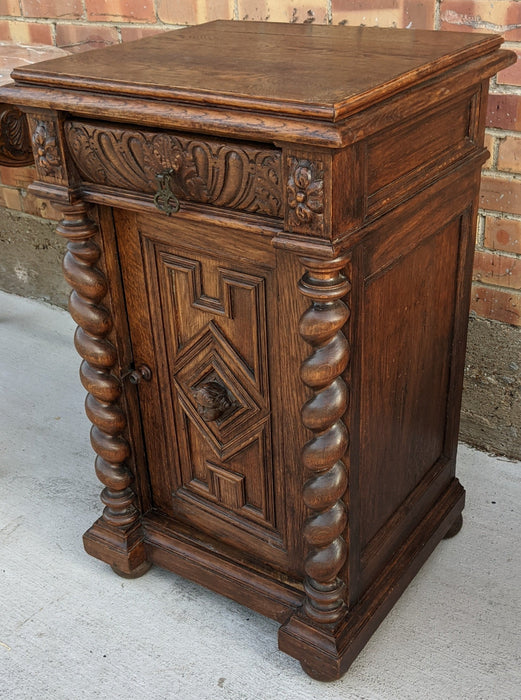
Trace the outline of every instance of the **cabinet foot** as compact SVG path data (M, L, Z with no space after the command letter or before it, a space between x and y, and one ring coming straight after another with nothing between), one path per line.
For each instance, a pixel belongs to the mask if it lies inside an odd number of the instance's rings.
M129 528L118 528L107 525L101 517L83 536L84 546L87 553L109 564L118 575L128 578L135 578L141 576L150 568L151 564L147 558L143 538L143 532L139 522Z
M145 561L138 566L134 569L128 572L122 570L115 565L111 565L112 570L119 576L124 578L131 579L138 578L146 574L151 567L151 562Z
M324 669L319 666L311 666L305 662L300 662L301 667L306 674L315 680L323 682L329 682L340 679L340 674L336 673L330 674Z
M332 681L342 677L396 601L442 538L447 522L453 523L448 532L455 534L461 526L461 511L463 507L465 493L458 480L454 479L446 491L425 518L421 521L361 598L350 610L346 610L344 616L333 625L320 625L306 617L302 610L296 611L279 630L279 649L299 660L304 671L315 680Z
M279 630L279 649L297 659L305 673L317 681L328 682L339 679L347 669L347 665L342 669L343 652L340 648L341 640L340 630L345 624L345 620L335 625L318 625L299 610L294 613Z
M448 539L453 537L458 534L462 527L463 523L463 517L461 513L460 513L448 530L443 539Z

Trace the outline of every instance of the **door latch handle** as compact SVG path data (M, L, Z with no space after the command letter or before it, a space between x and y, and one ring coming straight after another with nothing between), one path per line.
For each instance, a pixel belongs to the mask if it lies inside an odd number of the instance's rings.
M140 383L142 381L150 381L152 377L152 371L147 365L143 364L134 369L131 369L121 376L122 381L128 377L130 382L135 385Z

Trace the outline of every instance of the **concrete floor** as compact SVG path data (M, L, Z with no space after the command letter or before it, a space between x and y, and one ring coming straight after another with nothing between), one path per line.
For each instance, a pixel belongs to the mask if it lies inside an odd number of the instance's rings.
M464 529L455 539L443 541L342 680L323 685L305 676L297 662L277 651L277 624L173 574L155 568L142 578L130 581L118 578L107 566L83 553L81 535L101 513L88 434L88 423L83 414L83 391L77 377L79 362L72 345L72 322L64 311L0 292L0 697L9 700L144 699L196 699L257 700L318 698L360 700L518 700L521 696L521 554L520 545L521 464L491 457L460 445L458 473L468 492Z

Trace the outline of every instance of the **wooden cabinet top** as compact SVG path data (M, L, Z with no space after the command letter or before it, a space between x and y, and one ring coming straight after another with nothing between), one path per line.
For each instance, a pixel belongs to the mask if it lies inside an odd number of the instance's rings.
M412 86L417 83L475 58L494 52L503 40L496 35L485 35L412 30L251 22L218 21L167 33L142 40L15 69L13 76L17 82L85 90L118 95L172 98L192 103L217 105L309 116L335 120Z
M61 110L77 116L260 141L281 141L334 148L344 146L445 100L451 93L479 83L515 60L513 52L499 50L501 36L493 35L415 30L225 21L216 21L90 52L78 54L15 69L12 75L15 83L0 89L0 100L28 108Z

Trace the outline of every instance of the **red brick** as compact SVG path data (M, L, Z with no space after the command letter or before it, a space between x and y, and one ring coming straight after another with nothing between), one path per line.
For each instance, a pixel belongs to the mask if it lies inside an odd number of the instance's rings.
M517 254L521 254L521 221L487 216L485 219L485 228L484 245L488 248Z
M488 99L487 120L487 126L512 130L517 130L521 131L521 95L503 95L491 94Z
M474 279L479 282L487 284L521 290L521 258L517 258L501 254L501 253L485 251L476 251L474 261Z
M402 3L400 0L332 0L332 7L333 11L353 12L374 10L377 11L388 9L401 9Z
M506 292L492 287L487 287L479 285L473 285L471 308L478 316L489 319L517 326L521 326L521 293L514 291L510 291Z
M0 206L3 206L7 208L22 211L22 202L20 190L12 187L6 187L0 184Z
M492 168L493 164L494 149L495 139L491 134L487 133L485 135L485 140L484 144L485 148L489 151L489 156L488 160L484 163L483 167L486 169Z
M521 62L519 59L521 55L521 50L516 50L515 53L517 54L518 58L517 62L509 67L499 72L497 76L497 80L498 84L507 84L512 85L521 86Z
M197 4L196 0L185 0L181 7L177 4L174 6L170 0L158 0L157 11L158 20L170 24L197 24Z
M80 52L103 47L113 44L118 43L119 39L116 28L104 26L71 24L58 23L56 27L56 45L73 53Z
M319 0L315 0L306 4L283 2L275 0L239 0L238 4L239 18L243 20L278 21L280 22L309 23L324 24L327 20L327 16L326 3Z
M334 24L345 24L351 26L361 26L359 25L390 27L390 26L403 27L405 18L401 0L378 0L374 2L367 0L332 0L332 20Z
M514 180L503 178L496 178L486 175L482 177L480 196L480 208L490 211L504 212L521 215L521 182Z
M11 41L10 30L10 22L5 20L0 20L0 41L7 42L7 41Z
M419 29L434 29L436 0L332 0L333 23L343 23L353 26L362 24L369 25L407 27Z
M110 22L115 21L140 22L155 22L156 18L154 0L85 0L85 5L88 19L92 21L106 21Z
M423 2L419 2L416 0L406 0L403 4L403 19L402 26L417 29L434 29L436 0L427 0Z
M441 20L440 27L441 31L447 31L467 33L473 33L481 31L469 25L461 24L455 24Z
M59 221L62 217L59 211L53 207L51 203L48 200L37 197L29 193L24 193L22 200L23 210L25 213L51 220Z
M82 0L21 0L22 13L24 17L30 17L56 19L77 19L82 17L83 13Z
M327 24L327 10L324 3L316 0L314 2L310 2L303 5L294 3L288 4L285 8L285 15L280 20L275 17L275 7L278 15L283 13L276 2L271 2L271 12L270 21L281 21L295 23L302 23Z
M2 185L12 186L19 188L25 188L35 180L35 171L34 166L20 167L16 167L0 166L0 181Z
M456 0L444 0L441 4L441 26L442 30L493 32L499 32L509 41L521 40L521 5L517 2L507 2L503 0L472 0L468 1Z
M2 20L0 23L0 41L10 41L23 44L39 44L52 45L53 41L51 25L46 23L39 23Z
M0 15L5 16L14 17L21 16L20 6L18 0L0 0Z
M197 24L218 19L233 19L234 15L234 0L185 0L182 2L172 2L172 0L158 0L158 6L157 13L160 20L169 24Z
M501 139L500 143L497 167L500 170L511 172L521 173L521 137L507 136Z
M121 38L123 42L127 42L137 40L146 37L161 33L165 31L165 29L160 27L151 27L147 28L131 26L123 26L120 28L121 34Z

